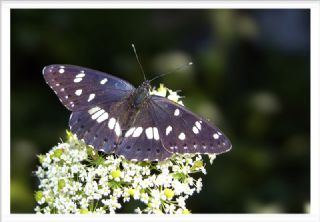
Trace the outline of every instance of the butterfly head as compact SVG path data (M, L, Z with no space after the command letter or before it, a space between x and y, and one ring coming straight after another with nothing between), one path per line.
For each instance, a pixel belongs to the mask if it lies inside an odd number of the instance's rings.
M140 88L140 87L144 89L142 90L149 92L151 89L150 80L145 80L141 85L139 88Z

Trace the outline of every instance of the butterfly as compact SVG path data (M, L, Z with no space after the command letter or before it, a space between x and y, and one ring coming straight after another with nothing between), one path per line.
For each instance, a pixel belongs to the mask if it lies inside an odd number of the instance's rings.
M160 161L170 158L173 154L198 153L220 154L229 151L232 146L228 138L216 127L203 118L198 116L183 106L164 97L154 95L150 95L150 81L146 80L137 88L126 81L106 73L74 65L63 65L57 64L44 67L43 74L47 83L53 90L65 107L72 112L69 121L69 126L72 133L77 135L78 139L83 139L85 143L92 146L97 150L118 155L123 155L126 159L140 161Z

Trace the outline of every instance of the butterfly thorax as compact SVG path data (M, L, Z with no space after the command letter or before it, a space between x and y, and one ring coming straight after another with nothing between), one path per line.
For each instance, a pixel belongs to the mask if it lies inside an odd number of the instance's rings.
M133 103L132 105L137 108L138 107L142 105L150 95L149 92L151 86L150 85L149 81L145 81L134 91L133 96Z

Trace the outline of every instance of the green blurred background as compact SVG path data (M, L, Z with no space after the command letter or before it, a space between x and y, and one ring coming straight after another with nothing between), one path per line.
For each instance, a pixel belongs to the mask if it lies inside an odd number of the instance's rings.
M131 47L131 42L135 44L149 79L156 75L173 69L190 61L194 63L192 67L160 79L155 85L161 82L173 90L182 90L186 106L195 112L210 119L229 137L233 144L233 150L217 158L212 166L207 167L208 173L204 178L202 192L191 197L187 202L187 206L194 213L307 213L310 197L310 11L305 9L276 10L85 10L13 9L11 13L11 213L32 213L35 206L33 195L38 183L37 179L32 172L36 170L37 162L36 155L47 151L65 137L70 112L61 104L53 92L46 84L41 73L43 66L58 63L79 65L107 72L125 79L137 86L141 83L143 79ZM121 212L128 212L133 206L127 205Z

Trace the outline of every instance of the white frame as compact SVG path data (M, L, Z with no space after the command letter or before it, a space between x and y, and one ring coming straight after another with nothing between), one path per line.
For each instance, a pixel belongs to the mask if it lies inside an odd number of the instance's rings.
M319 43L320 39L319 30L320 1L281 1L213 1L126 1L81 1L77 2L69 1L2 1L1 4L1 76L1 122L1 151L0 155L1 159L1 214L3 221L68 221L72 220L83 221L93 220L98 221L112 220L121 221L161 220L174 221L180 220L187 221L193 221L197 220L206 221L244 221L248 222L253 221L288 221L293 222L298 221L311 222L320 221L319 206L319 171L320 127L320 101L319 97L320 91L320 70ZM14 8L227 8L305 8L311 9L311 119L311 196L310 213L302 214L207 214L182 216L168 215L163 216L147 215L137 215L133 214L127 215L55 215L10 214L10 74L10 9Z

